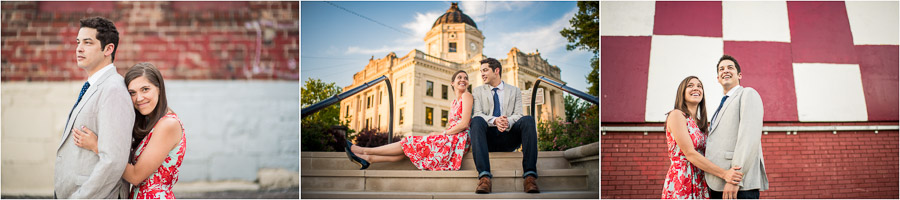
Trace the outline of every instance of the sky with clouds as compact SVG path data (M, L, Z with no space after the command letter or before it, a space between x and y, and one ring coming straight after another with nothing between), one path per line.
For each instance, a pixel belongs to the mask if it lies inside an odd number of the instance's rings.
M363 70L370 57L382 58L393 51L400 58L414 49L425 50L424 36L431 28L435 20L449 9L451 2L434 1L426 2L315 2L303 1L301 5L301 81L305 81L309 78L317 78L327 82L334 82L341 87L350 86L353 74ZM586 92L588 85L585 80L585 75L591 71L589 60L593 56L591 52L582 50L566 51L567 40L558 33L564 28L570 27L569 21L578 10L576 2L535 2L462 1L459 8L474 20L478 28L485 35L484 52L486 56L502 59L507 57L509 50L514 47L525 53L531 53L538 50L543 58L548 60L550 64L560 67L562 79L569 86Z

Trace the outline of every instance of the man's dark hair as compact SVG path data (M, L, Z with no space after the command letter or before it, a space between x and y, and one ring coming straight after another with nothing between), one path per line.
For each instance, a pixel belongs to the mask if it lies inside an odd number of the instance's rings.
M97 30L96 38L100 41L101 47L101 51L109 44L114 44L114 49L111 55L112 61L114 61L119 39L118 32L113 22L109 20L102 17L88 17L80 20L80 28L92 28Z
M734 62L736 68L738 73L741 73L741 68L736 59L733 57L729 55L723 55L717 63L716 68L717 74L718 72L718 65L724 60L729 60L733 62Z
M497 69L500 69L498 73L498 75L502 77L502 68L501 63L497 60L493 58L487 58L480 61L480 64L488 63L490 68L492 72Z

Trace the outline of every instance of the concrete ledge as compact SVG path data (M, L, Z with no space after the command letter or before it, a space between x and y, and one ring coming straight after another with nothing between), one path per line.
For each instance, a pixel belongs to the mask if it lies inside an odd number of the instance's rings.
M349 160L344 152L301 152L302 155L307 156L301 158L301 170L355 170L360 167ZM498 170L522 170L522 152L492 152L490 155L492 168ZM570 163L564 156L564 151L542 151L538 153L538 160L537 165L538 169L567 169L571 167ZM395 162L374 163L366 170L419 170L407 159ZM463 158L460 170L475 170L476 167L474 162L473 155L469 151Z
M478 183L476 170L454 171L424 171L402 170L306 170L302 175L302 191L336 191L379 192L413 192L420 191L443 192L461 192L473 190ZM591 187L588 180L589 172L584 169L558 169L538 170L539 177L538 184L542 191L562 191L585 190ZM493 170L493 190L497 192L514 192L523 190L522 170Z
M301 152L301 157L304 158L348 158L344 152ZM522 152L490 152L489 154L491 158L522 158ZM539 158L552 157L562 157L565 155L564 151L539 151L538 156ZM464 157L468 157L472 156L471 150L466 153Z
M592 156L599 155L599 142L594 142L592 143L580 146L565 150L564 153L564 157L567 159L571 160L586 157Z
M324 199L599 199L599 191L559 191L557 192L544 192L535 194L531 194L520 192L496 192L488 194L476 194L473 192L301 192L301 198Z
M304 170L301 175L303 177L361 177L365 175L366 170Z

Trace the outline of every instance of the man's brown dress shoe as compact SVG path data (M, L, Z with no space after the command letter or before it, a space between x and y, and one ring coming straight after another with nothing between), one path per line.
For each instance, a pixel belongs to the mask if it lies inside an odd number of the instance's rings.
M484 194L491 193L492 187L491 183L491 179L485 176L479 179L479 181L478 185L476 189L476 193L480 194Z
M536 180L537 179L533 176L528 176L525 178L524 185L524 191L527 193L538 193L540 192L537 185Z

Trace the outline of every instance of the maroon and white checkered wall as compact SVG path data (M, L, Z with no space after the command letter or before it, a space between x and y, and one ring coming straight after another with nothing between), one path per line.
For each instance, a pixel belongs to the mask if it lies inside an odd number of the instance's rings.
M712 114L724 92L716 80L716 63L724 53L737 58L742 68L741 85L758 89L764 104L764 126L772 128L802 126L840 127L845 126L897 126L898 117L898 46L900 39L898 2L601 2L601 127L661 127L666 113L672 109L679 81L690 75L698 76L704 84L708 113ZM898 148L898 130L882 131L821 131L792 133L768 132L762 136L762 146L771 189L761 193L761 198L898 198ZM601 198L659 198L669 164L665 146L665 133L660 131L636 132L605 131L601 138Z
M81 18L92 16L101 16L111 20L116 24L120 37L115 63L121 74L138 62L151 62L161 69L166 79L212 79L297 80L299 76L299 2L279 2L2 2L2 77L2 81L55 81L84 80L87 74L75 66L75 39Z
M742 68L741 86L758 89L765 106L765 121L898 121L898 27L898 2L601 2L601 122L660 122L673 107L678 82L689 75L699 76L705 87L708 113L712 114L724 92L716 80L716 63L723 54L735 56Z

